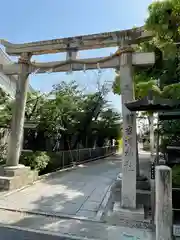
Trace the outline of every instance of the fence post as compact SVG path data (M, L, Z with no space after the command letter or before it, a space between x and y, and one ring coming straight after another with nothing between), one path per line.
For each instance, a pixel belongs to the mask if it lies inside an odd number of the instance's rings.
M80 163L81 156L80 155L80 149L78 147L78 163Z
M156 194L155 187L155 163L153 160L151 163L151 177L150 181L151 187L151 206L152 220L153 224L155 220L155 218L154 220L155 216L155 198L156 200L155 196Z
M105 146L105 155L109 154L108 153L108 148L109 147Z
M90 160L92 156L91 153L91 148L89 148L89 154Z
M64 169L64 150L62 153L62 164L63 164L62 168Z
M161 165L156 167L156 178L155 176L156 182L156 211L155 217L156 231L156 240L161 240L159 239L166 240L172 240L172 173L170 168L166 166Z

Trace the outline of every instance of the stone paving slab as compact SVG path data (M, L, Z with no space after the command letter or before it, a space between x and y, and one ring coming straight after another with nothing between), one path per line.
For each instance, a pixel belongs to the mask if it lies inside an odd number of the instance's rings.
M0 210L0 224L7 224L10 226L16 227L27 228L35 231L38 230L47 232L51 232L59 234L65 234L69 236L74 236L87 238L92 239L111 240L109 239L118 240L132 239L135 240L155 240L154 234L155 233L148 229L141 229L122 226L112 226L92 221L85 221L77 219L65 219L48 217L35 215L27 215L15 212L4 211Z
M112 156L105 159L102 159L95 162L84 164L79 168L72 171L66 172L66 174L56 173L52 178L44 179L38 182L33 185L11 194L7 196L0 197L0 207L20 210L51 213L59 215L61 214L66 215L73 215L82 216L91 219L95 219L99 209L101 208L101 205L112 183L115 179L120 170L120 156Z

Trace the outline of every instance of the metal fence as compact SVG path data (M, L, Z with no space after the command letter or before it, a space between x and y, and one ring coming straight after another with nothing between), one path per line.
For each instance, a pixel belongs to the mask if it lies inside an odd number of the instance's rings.
M61 169L72 167L77 165L95 160L99 158L105 157L115 153L117 151L118 147L116 146L104 146L106 147L87 148L72 150L64 151L49 153L47 154L49 155L51 159L48 165L44 171L43 172L48 172Z

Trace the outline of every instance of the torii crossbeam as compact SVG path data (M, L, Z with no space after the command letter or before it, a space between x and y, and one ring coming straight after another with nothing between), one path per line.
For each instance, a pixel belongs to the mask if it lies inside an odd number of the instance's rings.
M78 36L65 38L42 41L18 44L13 44L7 41L3 40L0 41L0 44L4 45L7 54L17 56L21 55L23 53L28 53L34 55L46 54L53 53L62 52L66 52L71 51L69 52L102 48L121 46L122 42L126 42L126 44L135 44L152 37L152 33L145 31L143 27L131 29L121 31L107 32L96 34Z

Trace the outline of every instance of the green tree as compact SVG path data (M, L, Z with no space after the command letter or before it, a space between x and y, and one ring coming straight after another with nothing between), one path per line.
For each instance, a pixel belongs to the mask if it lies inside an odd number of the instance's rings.
M135 98L139 99L147 95L149 90L152 90L154 95L160 95L165 98L179 99L180 93L179 91L180 87L179 81L180 77L180 57L179 53L180 31L180 19L179 15L180 9L180 0L166 0L162 1L158 1L154 2L148 7L149 15L145 23L145 28L153 33L154 37L148 42L142 43L137 46L136 51L154 51L158 57L155 65L152 67L144 71L135 70L134 80ZM120 74L118 71L113 85L113 91L117 94L121 94L120 83ZM160 83L160 88L156 85L158 79ZM166 123L164 121L163 125L163 129L167 127Z
M150 43L158 46L162 50L163 54L163 59L161 67L157 73L160 83L162 91L162 96L165 98L169 98L174 100L179 99L180 93L180 85L179 81L180 77L180 53L179 49L180 35L180 18L179 14L180 10L180 0L173 0L169 1L165 0L164 1L152 3L149 7L149 16L146 21L146 29L152 31L154 35L153 41ZM160 132L161 130L162 142L163 146L171 144L176 141L179 142L178 136L177 132L180 127L179 121L175 120L162 121Z
M48 138L50 149L52 149L52 145L56 146L60 146L59 141L61 145L64 149L72 149L77 148L80 143L82 147L89 147L93 146L95 137L93 128L94 124L99 116L106 106L106 102L103 88L94 93L88 94L82 89L78 86L76 82L73 81L69 83L63 82L53 87L53 89L48 96L43 97L36 92L36 97L31 96L29 100L29 105L27 105L26 115L28 119L32 120L37 119L38 121L38 125L36 130L37 134L36 139L32 138L31 142L35 148L45 148L46 144L45 138ZM33 134L33 131L29 130L32 134ZM99 138L101 133L98 133ZM29 115L32 118L28 118ZM64 146L62 146L62 141Z
M37 91L31 92L28 93L25 114L25 123L35 123L36 127L32 129L24 129L24 135L25 143L24 147L35 151L38 150L45 150L48 146L49 151L55 150L57 146L57 143L61 145L61 149L70 149L77 148L80 143L82 147L91 147L94 145L94 141L98 139L99 144L102 145L106 138L110 139L117 136L117 129L119 129L115 120L121 117L115 113L115 112L107 108L107 101L105 100L106 90L104 86L96 92L89 94L79 87L77 83L73 81L69 83L63 81L59 84L54 86L52 90L49 94L43 94ZM2 126L7 125L9 129L12 112L12 105L13 101L2 92L1 100L2 104L2 109L0 118Z
M105 109L100 113L98 118L94 123L93 127L97 130L99 138L99 141L103 142L100 144L105 144L105 140L107 139L110 140L114 139L118 140L121 136L121 124L120 122L121 118L121 114L118 113L113 110L114 109L108 108L110 109Z
M1 88L0 90L0 109L1 107L0 116L0 148L1 156L0 160L4 162L5 162L6 157L7 153L7 140L10 133L10 131L8 127L10 123L11 118L12 114L11 116L12 105L12 101L9 95L5 93Z

